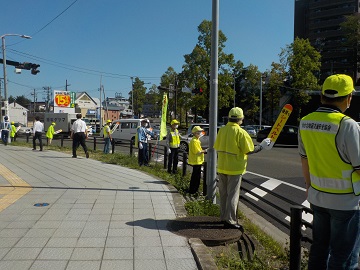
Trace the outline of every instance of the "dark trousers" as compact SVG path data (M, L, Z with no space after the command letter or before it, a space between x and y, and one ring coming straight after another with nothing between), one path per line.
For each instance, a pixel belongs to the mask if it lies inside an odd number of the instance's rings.
M200 186L201 172L202 165L192 165L193 167L193 169L190 182L189 193L191 194L195 194L197 191L198 193L199 186Z
M78 132L73 135L73 142L72 146L73 156L76 157L76 151L78 146L81 145L85 153L89 152L88 151L87 147L85 143L85 141L86 137L84 132Z
M171 173L171 172L175 173L177 172L178 160L178 152L179 154L178 148L170 148L171 152L169 155L168 160L168 172Z
M142 148L141 150L139 146L138 155L138 162L139 166L146 165L148 165L148 144L143 142L142 143L143 149Z
M8 142L9 130L5 130L5 129L1 131L1 138L4 144L7 145Z
M34 136L33 137L33 149L36 149L36 139L38 139L41 152L43 148L42 139L42 132L35 132Z

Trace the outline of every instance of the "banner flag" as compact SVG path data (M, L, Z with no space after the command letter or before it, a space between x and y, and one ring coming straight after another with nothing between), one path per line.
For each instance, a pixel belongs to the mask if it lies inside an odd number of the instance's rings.
M166 121L168 101L167 93L163 95L162 106L161 122L160 129L160 136L159 140L161 140L165 137L167 136Z

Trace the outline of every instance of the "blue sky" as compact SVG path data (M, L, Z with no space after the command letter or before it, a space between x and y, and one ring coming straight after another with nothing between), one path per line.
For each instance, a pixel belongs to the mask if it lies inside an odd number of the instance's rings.
M117 92L126 97L131 89L131 76L140 77L144 82L158 85L162 74L171 66L178 72L181 72L185 54L190 54L197 42L198 33L197 27L204 19L211 20L212 0L206 0L76 0L51 1L47 0L3 0L1 14L0 35L12 33L29 35L33 38L28 40L17 37L6 37L7 60L37 63L41 65L36 77L24 69L21 74L15 74L13 66L7 66L8 94L15 96L24 95L32 100L31 94L35 88L38 100L43 100L46 92L42 89L49 86L53 89L65 89L66 79L70 91L87 91L91 96L98 97L101 74L106 96L113 97ZM294 0L220 0L219 28L227 37L225 52L234 54L236 60L241 60L245 65L254 64L262 71L269 69L272 62L278 62L280 50L293 42L293 30Z

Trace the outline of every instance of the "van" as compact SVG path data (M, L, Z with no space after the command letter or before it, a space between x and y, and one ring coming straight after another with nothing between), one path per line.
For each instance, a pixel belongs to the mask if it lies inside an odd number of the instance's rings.
M141 126L141 121L144 119L119 119L113 121L111 126L111 130L113 130L112 135L112 137L115 142L115 143L121 141L130 141L131 139L134 143L137 130L137 128ZM117 123L118 125L114 131L113 129ZM151 128L150 126L147 128Z

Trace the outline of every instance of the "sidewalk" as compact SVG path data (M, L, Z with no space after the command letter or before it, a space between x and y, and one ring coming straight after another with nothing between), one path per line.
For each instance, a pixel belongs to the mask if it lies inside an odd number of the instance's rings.
M33 151L29 148L10 146L0 144L0 269L48 269L55 270L62 269L89 270L96 269L155 270L197 269L196 263L186 238L170 233L166 227L167 222L176 218L176 212L172 193L164 182L139 171L80 157L76 159L71 158L71 155L53 151Z

